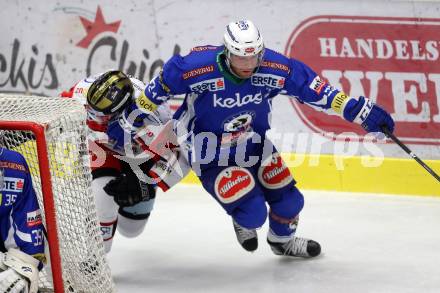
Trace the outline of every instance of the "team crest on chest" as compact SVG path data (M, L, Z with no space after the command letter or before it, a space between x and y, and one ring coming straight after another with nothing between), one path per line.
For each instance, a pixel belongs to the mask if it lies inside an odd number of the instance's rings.
M226 119L223 123L224 132L222 136L221 143L222 146L228 146L235 145L248 139L252 134L252 122L255 116L255 113L250 111L246 111L233 116Z

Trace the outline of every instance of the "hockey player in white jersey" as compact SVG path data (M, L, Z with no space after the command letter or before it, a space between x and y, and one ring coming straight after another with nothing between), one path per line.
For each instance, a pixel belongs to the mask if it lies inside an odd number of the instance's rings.
M151 115L149 120L130 120L125 110L144 95L145 83L135 78L129 77L120 71L114 70L83 79L67 92L63 92L61 96L74 98L84 104L87 110L87 124L89 128L89 146L91 154L92 180L92 189L96 199L98 217L106 251L110 251L116 229L125 237L135 237L143 231L154 205L156 190L156 186L166 190L181 179L180 173L173 172L168 167L169 162L163 156L159 156L149 149L149 143L156 134L152 133L154 126L164 125L171 117L171 113L166 103L160 107Z
M220 46L205 45L193 48L187 56L175 55L165 63L162 72L148 84L141 102L133 105L142 105L131 109L144 111L143 116L147 117L172 95L186 94L184 102L174 115L176 121L174 127L183 149L187 150L188 160L207 191L231 217L238 241L246 251L255 251L258 246L257 230L269 218L268 244L276 255L314 257L320 254L322 248L318 242L295 236L300 212L304 204L304 199L288 169L276 149L265 135L270 128L272 100L281 94L290 96L317 109L361 125L367 132L381 132L384 126L392 132L394 127L393 119L386 111L365 97L350 97L329 84L302 62L282 55L265 47L262 35L251 21L243 20L230 23L224 32L224 44Z
M38 283L39 269L41 269L45 261L44 246L44 229L40 210L36 194L33 188L31 176L28 166L24 158L20 153L4 148L0 147L0 292L23 293L36 293L38 289Z

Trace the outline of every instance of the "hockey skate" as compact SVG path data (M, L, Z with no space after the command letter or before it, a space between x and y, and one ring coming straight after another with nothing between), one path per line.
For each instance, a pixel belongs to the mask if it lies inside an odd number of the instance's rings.
M234 228L237 238L238 241L244 249L251 252L255 251L258 247L258 241L256 229L247 229L241 226L233 220L233 224Z
M267 240L274 254L278 255L282 255L296 257L305 257L303 258L315 257L319 255L321 251L321 247L319 243L315 241L299 237L294 236L286 242L272 242L269 236Z

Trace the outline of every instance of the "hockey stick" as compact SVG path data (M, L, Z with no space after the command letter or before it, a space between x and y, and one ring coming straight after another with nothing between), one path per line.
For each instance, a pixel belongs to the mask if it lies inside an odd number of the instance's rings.
M381 127L381 128L384 134L398 145L409 155L415 160L425 169L435 178L440 182L440 176L427 165L415 154L404 144L394 135L391 132L385 125Z

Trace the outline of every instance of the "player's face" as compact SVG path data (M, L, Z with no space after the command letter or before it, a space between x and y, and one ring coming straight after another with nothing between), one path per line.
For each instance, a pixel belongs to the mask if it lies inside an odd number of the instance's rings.
M259 64L259 55L251 56L238 56L231 54L229 58L230 65L232 70L233 70L236 75L243 79L251 77L255 69Z

